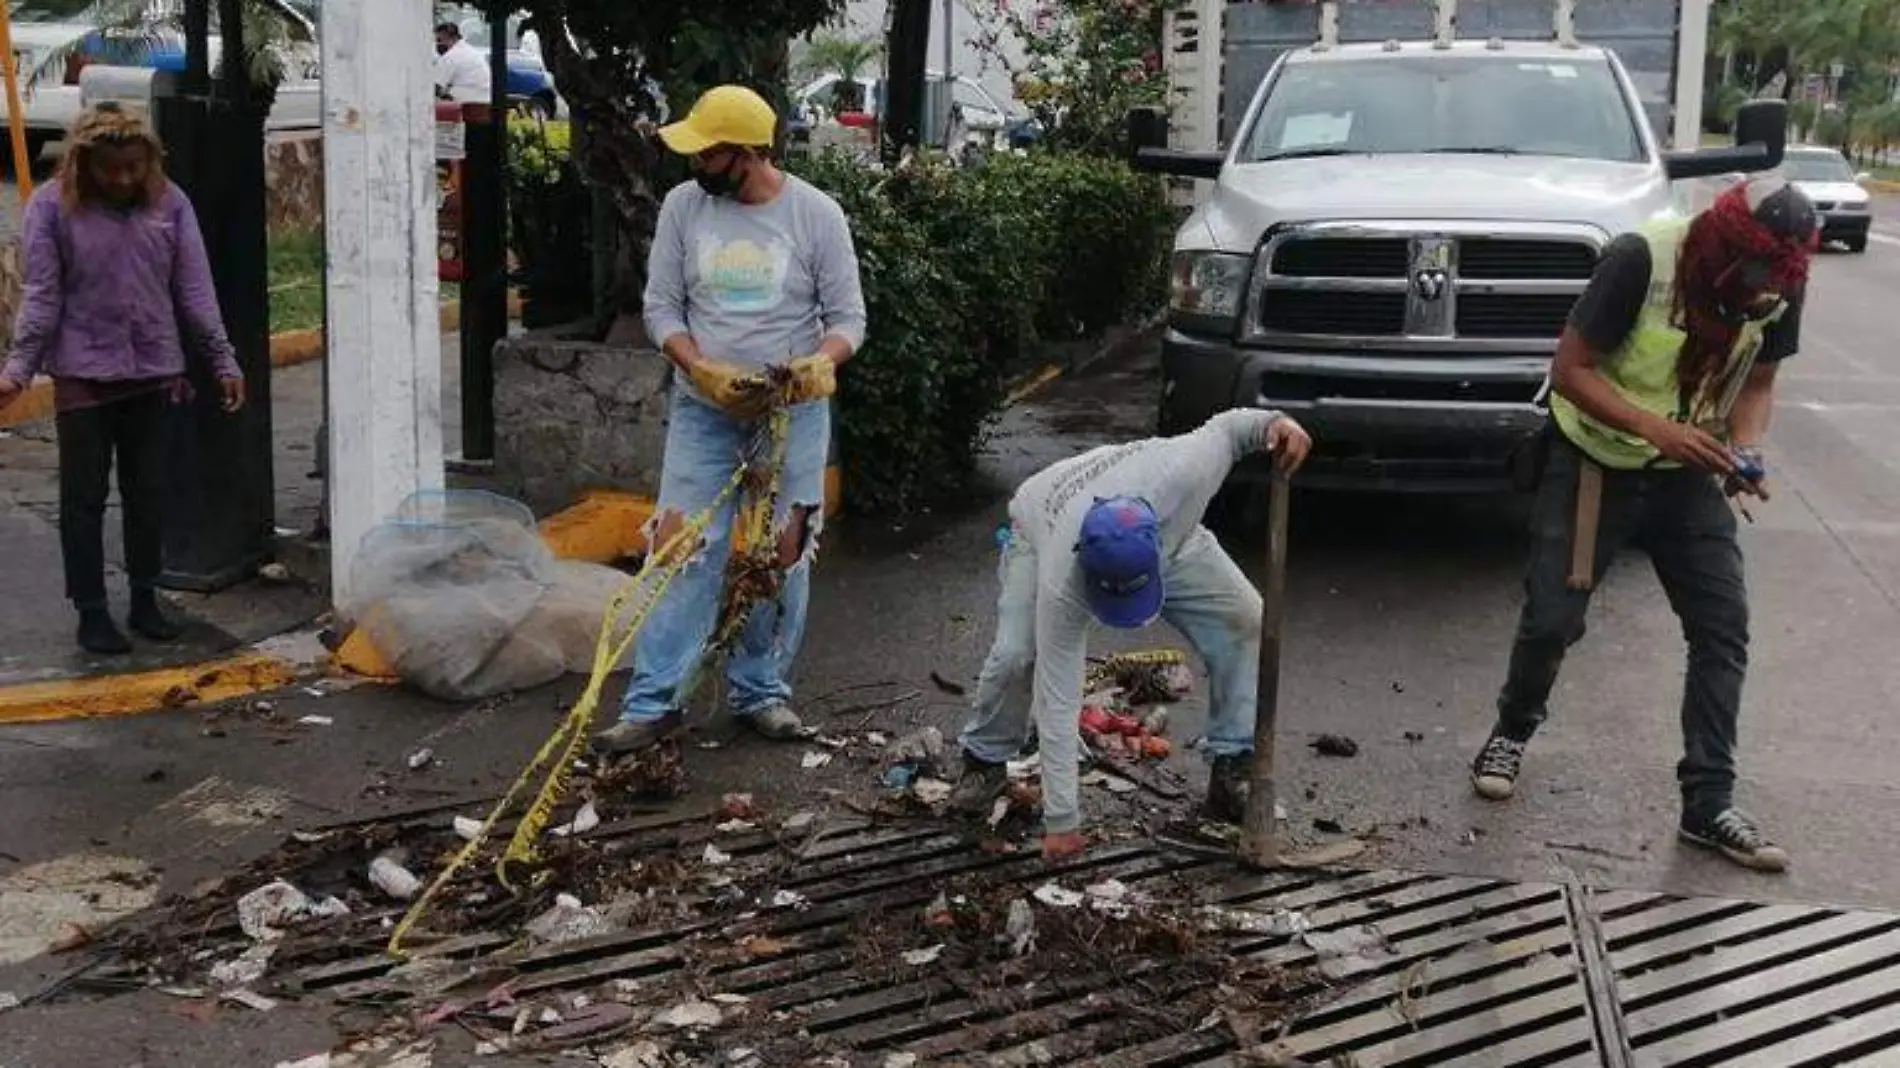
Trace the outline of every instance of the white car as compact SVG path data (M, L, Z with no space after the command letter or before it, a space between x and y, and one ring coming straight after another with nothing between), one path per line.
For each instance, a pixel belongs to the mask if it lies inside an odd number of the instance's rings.
M966 76L958 75L954 79L952 101L960 109L963 127L971 132L994 133L1001 130L1010 117L1009 109L978 82ZM795 99L800 109L815 122L834 117L839 109L839 74L829 74L820 77L800 89ZM876 117L884 89L883 79L875 76L861 76L856 79L857 91L855 101L861 110ZM927 71L926 78L929 83L941 84L944 76L938 71ZM934 126L934 120L926 119L926 126Z
M1853 253L1865 252L1872 218L1869 192L1860 184L1868 176L1855 173L1845 157L1838 150L1819 146L1797 145L1788 148L1780 169L1786 178L1814 202L1822 224L1822 241L1838 241Z

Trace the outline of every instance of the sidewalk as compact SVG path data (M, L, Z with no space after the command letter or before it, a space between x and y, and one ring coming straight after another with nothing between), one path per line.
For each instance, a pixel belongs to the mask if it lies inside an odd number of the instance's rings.
M6 590L8 609L0 614L0 687L198 664L305 624L327 609L321 596L301 583L250 582L213 595L168 593L172 606L190 627L182 641L159 649L142 642L130 658L92 658L73 645L71 608L64 598L57 524L57 448L51 419L0 431L0 543L8 548L0 557L0 589ZM321 483L311 477L322 410L322 362L313 361L274 370L272 384L276 525L281 536L303 535L315 528L321 501ZM445 443L451 452L460 439L458 334L446 334L443 341ZM118 562L122 558L116 489L106 524L109 583L117 610L122 611L125 590Z

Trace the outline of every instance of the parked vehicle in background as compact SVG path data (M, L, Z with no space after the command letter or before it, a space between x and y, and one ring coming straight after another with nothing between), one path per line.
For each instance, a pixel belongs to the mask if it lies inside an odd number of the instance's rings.
M1851 252L1860 253L1866 250L1872 219L1869 192L1861 185L1869 176L1864 173L1856 173L1841 152L1822 146L1796 145L1788 148L1781 168L1787 179L1813 200L1822 222L1822 242L1839 242Z
M1785 104L1745 104L1736 122L1743 149L1666 152L1655 130L1671 120L1669 95L1680 39L1676 0L1632 0L1614 5L1545 0L1442 0L1437 20L1425 5L1355 4L1300 6L1236 2L1200 14L1227 42L1182 55L1195 66L1178 95L1217 104L1189 117L1216 149L1141 147L1138 167L1209 182L1175 242L1159 429L1179 433L1230 407L1269 407L1288 411L1311 430L1317 446L1300 479L1306 485L1399 490L1495 492L1510 487L1508 458L1546 422L1541 396L1556 342L1604 244L1647 221L1693 210L1694 179L1774 166L1785 139ZM1592 30L1616 40L1615 48L1587 43ZM1263 466L1238 473L1258 480Z
M809 131L815 126L836 122L840 113L861 112L875 120L880 114L885 91L882 77L862 76L848 83L835 73L819 77L798 90L793 99L795 111L791 119L794 127ZM959 110L962 129L989 138L1001 133L1011 118L1011 109L974 79L959 74L954 80L952 102ZM924 136L928 142L941 143L939 121L934 109L927 106ZM940 99L944 79L941 71L927 71L926 101Z
M30 157L37 159L48 145L61 139L81 109L80 73L89 65L107 65L148 68L175 73L185 70L184 36L169 29L102 29L92 23L57 15L46 7L28 1L14 4L12 34ZM272 133L320 127L320 62L313 23L305 23L301 31L308 39L285 48L280 56L287 75L265 124ZM221 54L221 36L210 37L210 61L215 69ZM8 118L4 95L0 97L0 122ZM63 52L69 53L65 61L50 67L48 63Z

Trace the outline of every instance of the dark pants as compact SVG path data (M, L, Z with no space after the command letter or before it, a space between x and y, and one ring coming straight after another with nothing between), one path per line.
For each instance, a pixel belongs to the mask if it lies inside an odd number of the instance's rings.
M60 412L57 417L60 476L60 528L67 596L79 609L106 607L104 525L110 481L116 453L127 571L134 589L152 589L162 567L163 455L162 427L168 401L166 390L155 389L98 406Z
M1605 471L1594 576L1599 582L1615 556L1628 545L1647 552L1684 632L1689 651L1681 715L1686 753L1676 769L1687 815L1698 818L1715 814L1731 803L1738 715L1747 660L1748 608L1735 517L1721 487L1707 474L1683 470ZM1526 742L1547 716L1547 700L1568 647L1583 637L1590 592L1568 589L1577 484L1582 455L1559 435L1552 444L1533 511L1533 544L1526 580L1526 594L1506 682L1499 698L1499 733Z

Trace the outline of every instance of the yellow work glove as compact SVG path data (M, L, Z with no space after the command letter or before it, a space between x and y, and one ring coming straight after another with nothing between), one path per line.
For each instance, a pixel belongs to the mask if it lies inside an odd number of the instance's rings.
M790 403L803 403L828 398L836 392L836 363L831 357L821 354L817 354L793 360L787 367L792 377L787 396Z
M740 419L756 419L769 408L773 393L765 376L755 371L748 371L724 362L703 357L689 365L687 372L693 384L705 398L730 416Z

